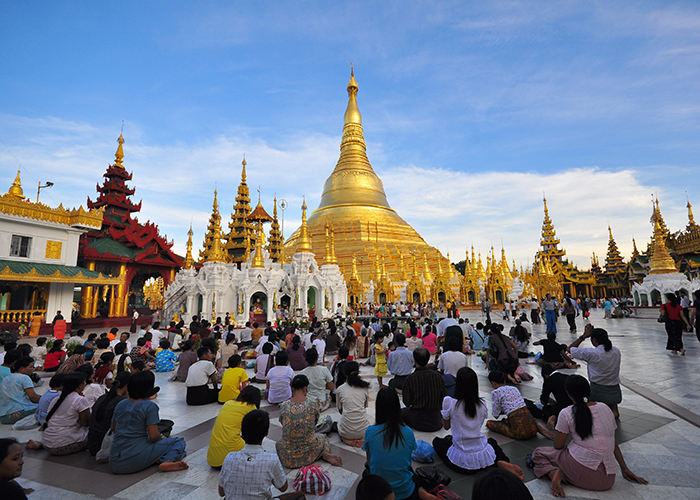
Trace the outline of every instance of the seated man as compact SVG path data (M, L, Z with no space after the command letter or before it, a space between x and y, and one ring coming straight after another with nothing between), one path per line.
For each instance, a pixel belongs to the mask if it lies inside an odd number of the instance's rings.
M547 422L547 426L550 430L554 430L556 425L557 419L560 412L563 408L573 405L573 401L569 397L565 389L565 384L569 375L564 374L557 371L550 365L544 365L541 370L544 381L540 400L543 405L542 411ZM554 396L554 401L550 400L550 395Z
M185 384L187 389L186 401L188 405L204 405L218 401L218 392L216 368L211 361L212 357L211 350L207 347L200 347L197 351L198 361L190 366ZM213 389L208 386L209 380L213 385Z
M427 367L430 357L429 351L424 348L417 348L413 353L416 368L414 372L408 376L404 382L402 394L404 403L406 407L401 411L405 424L416 430L431 432L442 429L442 417L441 412L443 398L448 395L442 375L435 370Z
M288 485L284 470L276 453L270 453L263 450L262 444L269 431L269 416L265 411L257 409L251 411L244 416L241 422L241 436L245 442L244 448L240 451L229 453L222 464L218 487L219 495L228 499L241 498L272 498L270 489L272 485L283 492L287 489Z
M407 376L413 372L414 362L413 353L405 347L406 339L405 334L397 334L395 338L395 342L397 346L395 350L390 353L387 360L387 367L394 377L389 381L388 385L401 393Z

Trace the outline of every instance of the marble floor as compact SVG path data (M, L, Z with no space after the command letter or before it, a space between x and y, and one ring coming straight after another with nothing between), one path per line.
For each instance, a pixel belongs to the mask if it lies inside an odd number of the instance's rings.
M601 311L592 311L591 322L607 329L613 342L622 352L623 400L617 438L628 464L633 471L650 481L647 486L629 483L620 476L611 490L603 492L589 492L570 486L565 487L567 498L700 500L700 477L697 473L700 454L700 371L696 369L700 352L700 344L694 334L685 334L686 357L675 356L665 351L666 336L662 325L653 320L632 318L604 320ZM207 465L206 456L209 435L220 406L188 407L185 403L185 385L167 381L168 374L157 374L157 383L162 388L157 399L161 416L175 421L173 435L183 436L187 442L189 470L163 474L155 467L127 477L112 475L108 465L98 465L87 452L65 457L52 457L42 450L27 450L21 484L35 489L29 499L71 499L106 498L137 500L209 499L217 497L218 472ZM330 434L333 452L342 456L344 465L338 468L321 461L332 477L332 489L321 498L331 500L354 499L354 488L364 465L364 453L341 442L337 434ZM518 442L490 432L484 426L484 433L496 439L513 462L525 469L525 482L535 498L552 498L548 481L536 479L525 465L525 456L538 446L552 443L541 436L525 442ZM535 365L522 364L535 379L518 386L525 398L538 400L542 380ZM264 445L270 452L281 435L277 406L262 403L272 417L270 434ZM466 499L471 497L472 478L449 472L452 479L450 488ZM479 375L482 394L490 405L490 387L483 362L472 356L470 362ZM0 426L0 437L13 436L22 442L41 438L38 430L12 431L11 426ZM369 415L373 418L377 382L370 367L363 367L361 375L372 382ZM576 335L569 334L565 320L559 320L560 342L570 342ZM448 433L444 430L436 433L416 432L416 438L428 441ZM535 339L544 337L543 325L533 325ZM481 320L480 313L470 311L472 323ZM337 411L332 407L327 413L335 420L340 419ZM286 470L290 483L297 471ZM583 329L583 322L579 320L579 334ZM585 366L577 371L585 375ZM47 390L45 383L38 391ZM439 461L437 466L447 470Z

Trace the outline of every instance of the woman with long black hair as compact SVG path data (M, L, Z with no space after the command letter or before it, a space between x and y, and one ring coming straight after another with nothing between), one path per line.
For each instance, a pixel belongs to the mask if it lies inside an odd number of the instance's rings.
M60 396L54 399L49 406L49 410L43 425L43 434L41 444L31 440L25 446L30 449L37 449L43 447L53 455L66 455L78 452L87 448L88 444L87 438L90 415L90 402L83 396L82 392L86 385L86 374L81 372L73 372L65 375Z
M431 498L423 488L419 488L413 480L413 471L411 465L411 454L417 446L413 431L403 423L398 395L394 388L384 387L378 392L376 402L376 425L368 427L365 434L365 441L362 449L366 451L369 473L384 477L392 486L396 500L415 500L421 498Z
M607 405L590 401L590 385L584 377L577 375L571 375L566 379L565 388L574 405L562 410L558 417L554 447L544 447L536 448L532 456L527 459L528 465L533 467L536 476L540 478L547 476L552 480L551 489L554 496L565 496L561 482L567 482L583 489L598 491L608 490L613 486L618 468L615 461L619 464L623 477L629 481L635 481L641 484L648 484L645 479L634 474L626 465L622 453L615 441L616 420ZM573 440L567 445L567 440L571 436Z
M463 367L457 373L453 397L448 396L443 399L442 415L444 429L452 429L452 434L443 438L435 437L432 443L436 453L450 469L461 474L472 475L487 469L497 467L508 471L523 479L523 471L518 466L509 463L508 458L493 438L487 438L480 431L488 415L488 409L483 399L479 396L478 378L473 369L468 367Z
M364 437L369 424L369 420L366 410L369 400L368 391L370 384L360 378L359 373L360 368L358 363L354 361L346 361L341 367L344 372L345 382L336 391L337 407L342 416L338 426L338 432L343 442L351 446L360 447L364 444Z

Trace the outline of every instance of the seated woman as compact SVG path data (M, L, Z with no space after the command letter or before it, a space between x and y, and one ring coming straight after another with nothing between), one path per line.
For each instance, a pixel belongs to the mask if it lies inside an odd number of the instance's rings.
M515 320L516 325L512 329L510 333L510 337L516 345L518 353L518 358L523 358L525 359L529 357L529 343L531 335L530 336L529 332L522 326L520 318Z
M90 413L90 402L81 394L86 385L86 375L81 372L73 372L65 375L60 396L52 400L43 426L44 432L40 443L30 440L25 447L32 449L37 449L43 446L51 455L66 455L78 452L87 448L87 438Z
M94 381L95 383L104 385L106 390L111 389L112 382L114 378L113 370L114 368L114 361L115 357L114 353L108 351L101 354L99 361L95 366Z
M187 405L195 406L209 404L217 401L219 391L217 382L216 369L212 361L212 354L209 347L202 346L198 349L197 354L199 360L191 366L188 372L188 376L185 382L187 389L186 399ZM209 382L213 384L213 388L209 388Z
M96 340L97 342L97 335L98 334L94 333L89 334L87 339L83 345L85 346L87 350L85 356L86 361L91 361L95 352L97 349Z
M303 369L301 374L305 375L309 383L308 395L309 399L317 403L321 412L327 410L330 406L331 401L329 396L326 391L334 388L333 378L329 370L324 366L318 366L319 355L315 348L311 348L305 351L305 357L308 364L307 368Z
M34 385L30 377L34 372L34 362L33 358L27 357L23 357L14 362L12 369L13 373L5 377L0 383L0 423L5 424L13 424L23 418L36 412L41 396L34 391Z
M286 351L282 350L275 354L275 366L268 371L266 383L267 397L268 402L274 404L281 403L291 398L292 394L291 387L291 383L295 375L293 370L287 365L288 361L288 355Z
M559 415L553 447L540 447L535 449L532 457L527 457L528 465L532 464L536 476L540 478L547 476L551 479L551 489L554 496L565 497L562 482L567 482L583 489L598 491L608 490L614 485L617 469L616 460L625 479L643 484L649 484L644 478L636 476L626 465L622 453L615 441L615 418L610 408L604 404L589 401L591 392L589 383L583 376L571 375L566 380L566 390L574 405L563 409ZM567 446L569 435L573 440Z
M436 498L427 494L423 488L419 488L413 480L413 472L411 464L411 454L417 446L413 431L403 423L398 395L394 388L384 387L378 392L376 402L376 425L368 427L365 434L365 441L362 449L366 451L369 473L381 476L391 484L396 500L415 500L421 498Z
M280 404L280 412L279 421L282 426L282 438L276 442L276 449L282 465L289 468L299 468L310 464L321 458L333 465L339 466L343 464L341 457L332 454L327 436L315 433L315 427L320 415L317 402L306 398L309 390L309 381L306 376L301 374L294 377L292 384L292 398Z
M291 346L288 350L289 358L290 362L290 366L293 370L297 371L305 369L308 365L305 359L305 348L301 344L301 338L297 335L293 335L291 343Z
M366 409L369 401L368 390L370 384L360 378L359 373L360 368L358 363L354 361L346 361L343 366L345 381L336 391L337 409L342 416L338 426L338 432L343 442L351 446L360 447L364 444L365 433L370 424Z
M185 382L187 378L190 366L197 362L198 358L195 349L195 342L192 340L188 340L183 344L182 351L178 358L178 364L179 362L177 373L175 380L181 382Z
M493 388L492 395L492 414L495 419L502 415L506 415L506 419L500 420L488 420L486 424L487 428L493 431L518 440L527 440L533 438L537 433L537 423L528 409L524 400L517 388L506 385L506 377L501 371L491 371L488 376Z
M130 372L124 371L119 374L113 382L109 391L98 399L93 406L90 418L88 430L88 450L94 457L101 448L104 437L110 429L114 410L118 403L127 398L128 381L132 377Z
M72 354L64 361L58 369L58 373L65 373L65 374L73 372L79 367L85 364L85 353L87 352L87 348L82 344L80 345L76 345L74 349Z
M228 453L242 450L245 444L241 434L241 423L244 416L252 410L259 409L261 401L261 394L258 388L248 385L242 389L235 400L226 401L217 417L211 434L207 456L207 463L213 467L221 467Z
M84 364L74 371L84 373L86 377L86 386L82 392L82 394L88 401L91 409L99 397L106 393L105 387L94 381L94 368L89 362Z
M478 379L474 370L468 367L462 367L457 374L455 388L453 397L444 397L442 414L444 429L452 429L452 434L442 438L436 437L432 443L436 453L450 469L461 474L472 475L487 469L496 467L509 471L522 480L524 476L522 469L516 465L510 464L508 458L493 438L487 438L481 432L482 426L488 415L487 407L483 399L479 397Z
M62 349L63 344L63 340L59 339L55 339L53 345L47 354L44 363L43 371L48 372L54 372L58 370L61 364L65 361L66 357L66 352Z
M114 434L109 460L112 471L116 474L128 474L138 472L158 462L160 471L172 471L188 469L188 465L183 460L186 455L186 442L182 437L167 438L162 435L158 426L160 419L157 405L148 399L154 392L155 375L150 371L141 371L131 375L128 385L129 398L121 401L115 406L111 427Z
M498 370L504 373L512 383L520 383L522 379L515 373L519 366L518 351L516 344L508 337L502 334L503 326L492 322L489 329L489 349L487 357L487 363L490 371L494 370Z
M533 345L538 345L543 347L543 355L535 361L539 366L550 365L554 370L566 368L578 368L579 365L570 360L566 354L567 346L564 344L559 344L556 340L556 332L551 331L547 333L547 339L544 339L533 342Z

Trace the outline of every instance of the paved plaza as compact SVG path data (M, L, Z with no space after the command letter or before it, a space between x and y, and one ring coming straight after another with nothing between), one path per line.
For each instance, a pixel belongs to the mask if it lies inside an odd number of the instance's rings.
M700 372L697 368L700 356L700 345L694 334L684 334L687 356L674 356L665 350L666 335L662 325L651 319L635 318L604 320L601 311L593 311L591 317L593 324L607 329L613 342L622 352L623 399L617 433L618 443L631 470L649 481L647 486L629 483L619 475L613 488L605 492L590 492L565 485L567 498L700 500ZM138 500L183 499L192 500L217 498L218 472L207 465L206 458L209 436L220 406L188 407L185 403L185 384L168 381L169 373L158 373L157 384L162 388L156 401L160 408L160 417L176 421L172 434L186 438L189 470L162 474L155 466L134 475L116 476L111 473L108 465L98 465L88 452L62 457L53 457L43 450L26 450L24 470L19 484L36 489L29 499L69 499L106 498ZM343 444L337 434L330 434L333 452L343 457L343 467L336 467L320 462L331 474L333 488L321 498L329 500L353 499L355 486L365 462L364 452ZM525 482L535 498L552 498L548 481L537 479L525 465L525 456L541 445L552 445L550 441L539 435L530 441L517 442L483 428L483 433L497 440L511 460L525 470ZM519 388L525 398L538 400L542 381L537 366L522 364L535 380L521 383ZM269 451L274 451L274 442L282 435L278 420L279 408L264 401L262 407L270 413L272 420L270 433L263 446ZM438 463L453 478L450 488L466 499L470 498L473 479L450 471ZM482 394L490 406L490 387L484 363L472 355L469 362L479 375ZM0 437L13 436L23 443L30 439L40 440L40 434L37 430L13 432L8 424L0 427ZM377 383L371 367L362 367L362 376L372 382L369 412L373 420ZM569 343L577 336L569 334L565 320L559 319L559 341ZM443 430L435 433L416 432L416 439L428 440L449 433ZM534 339L544 338L544 325L533 325ZM481 319L481 313L471 311L470 320L474 324ZM327 412L336 421L340 416L334 407ZM567 372L586 374L585 365L578 370ZM297 471L287 470L290 483ZM583 322L579 319L579 335L583 330ZM36 391L42 393L47 389L45 384Z

